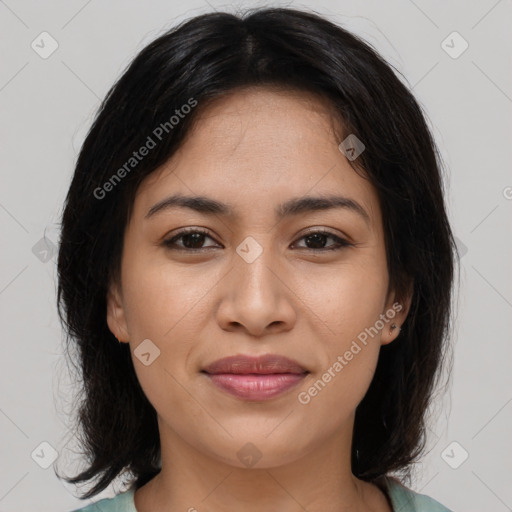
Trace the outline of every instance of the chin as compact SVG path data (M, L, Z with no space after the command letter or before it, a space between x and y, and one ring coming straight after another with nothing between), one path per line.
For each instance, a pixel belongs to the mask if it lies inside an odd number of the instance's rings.
M232 434L231 438L227 434L221 439L214 441L214 449L208 448L211 456L232 467L251 469L268 469L292 463L301 457L302 452L305 456L308 452L307 443L301 445L296 431L291 432L284 429L280 432L272 431L278 423L270 427L267 422L264 428L259 429L254 428L235 431L226 428Z

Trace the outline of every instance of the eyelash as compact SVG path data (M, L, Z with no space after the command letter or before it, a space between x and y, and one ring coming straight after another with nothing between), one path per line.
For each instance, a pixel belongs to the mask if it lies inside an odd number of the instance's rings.
M190 234L202 234L212 239L213 239L206 230L199 228L188 228L181 231L171 238L163 241L162 244L169 249L187 252L194 252L196 253L213 249L213 247L206 247L193 249L181 247L176 247L175 242L184 236ZM300 248L313 252L321 252L339 250L345 247L354 246L344 239L326 230L316 230L307 233L297 240L301 240L310 236L318 234L333 238L337 244L337 246L317 249L304 247Z

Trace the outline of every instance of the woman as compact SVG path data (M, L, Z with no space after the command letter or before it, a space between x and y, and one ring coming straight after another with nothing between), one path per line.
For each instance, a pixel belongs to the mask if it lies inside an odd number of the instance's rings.
M455 244L445 210L438 152L419 105L383 59L363 41L320 16L292 9L268 8L237 16L221 12L198 16L167 32L143 49L108 94L81 149L63 213L59 262L59 311L72 343L78 348L84 394L79 411L79 435L90 464L69 482L96 481L84 499L103 491L118 475L124 475L128 490L98 504L102 511L242 510L247 511L446 511L442 505L405 487L390 474L405 474L423 450L426 414L445 353L450 324Z

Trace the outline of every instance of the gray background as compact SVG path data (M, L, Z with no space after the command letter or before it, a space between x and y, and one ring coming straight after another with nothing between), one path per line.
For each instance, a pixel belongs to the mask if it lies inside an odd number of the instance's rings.
M73 407L63 357L62 334L55 308L55 253L46 238L57 244L59 215L79 148L101 99L138 50L167 29L185 18L215 9L231 11L264 3L240 2L235 4L190 0L184 5L167 1L8 1L0 2L0 156L2 179L0 198L1 251L0 296L2 355L0 362L0 511L66 511L86 504L72 496L74 488L57 480L51 466L52 448L60 454L59 467L72 473L74 466L67 430L68 413ZM428 454L416 468L412 488L432 496L455 511L512 511L512 412L511 337L512 317L511 240L512 196L511 149L512 75L511 71L512 9L511 0L459 1L326 1L264 4L312 8L363 37L400 70L425 109L448 170L446 185L449 215L461 249L461 288L455 332L453 377L447 392L437 400L437 419L429 431ZM44 60L31 46L33 40L40 51L51 49L49 36L39 36L46 30L58 44L57 50ZM111 487L99 497L112 496L120 487ZM459 56L465 40L470 46Z

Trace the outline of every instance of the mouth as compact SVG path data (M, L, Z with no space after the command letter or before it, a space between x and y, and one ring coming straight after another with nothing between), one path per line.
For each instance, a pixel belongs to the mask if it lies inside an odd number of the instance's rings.
M217 388L240 399L248 401L259 401L271 399L298 385L309 373L307 369L295 361L280 355L267 354L259 357L241 355L233 356L218 360L201 370Z

